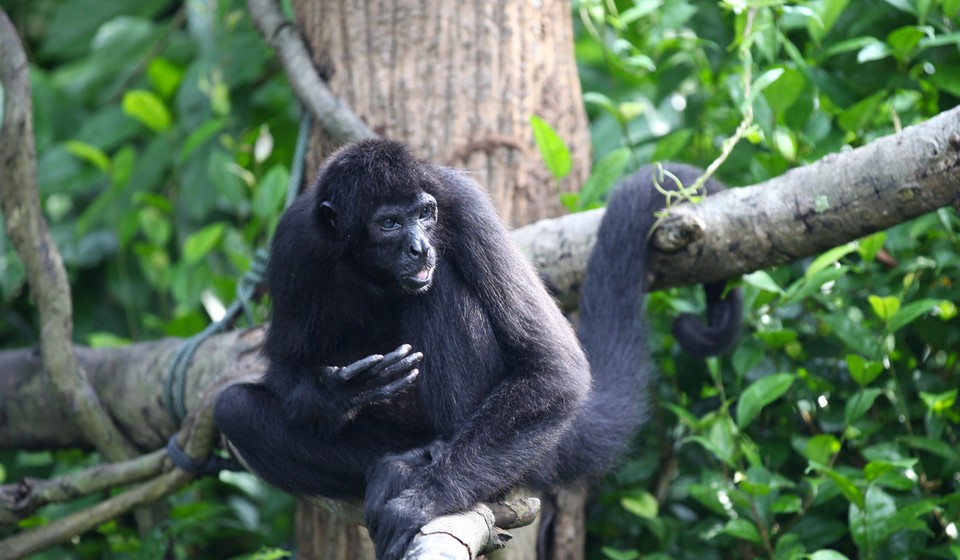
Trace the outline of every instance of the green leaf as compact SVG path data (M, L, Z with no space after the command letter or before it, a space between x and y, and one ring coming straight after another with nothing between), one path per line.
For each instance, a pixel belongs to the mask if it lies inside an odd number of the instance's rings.
M883 370L883 363L876 361L869 361L856 354L850 354L846 356L846 363L850 374L856 383L862 387L870 384Z
M164 57L158 57L151 60L147 68L147 74L150 81L156 91L163 97L169 99L174 93L179 85L184 73L182 68L170 60Z
M180 151L180 156L181 162L186 159L198 148L223 129L226 124L226 119L220 118L204 122L203 124L191 133L183 144Z
M857 54L857 62L860 64L885 58L893 54L893 50L886 44L878 41L875 41L863 47Z
M124 112L157 132L163 132L170 127L172 120L170 112L159 97L151 91L145 90L131 90L124 95L122 105Z
M285 166L279 164L270 168L258 183L252 202L252 208L254 215L263 220L278 214L282 208L285 200L289 184L290 176Z
M958 393L957 388L940 393L930 393L921 391L920 396L922 401L929 411L935 414L940 414L952 408L956 402Z
M837 487L845 498L852 504L862 508L865 500L864 495L851 480L847 477L822 464L816 464L812 462L810 466L826 475Z
M937 455L949 461L960 462L960 452L952 445L942 440L923 436L903 436L897 439L909 446Z
M877 117L879 104L887 97L887 92L883 90L874 94L859 101L842 112L837 119L837 123L847 132L860 133L871 121Z
M640 552L636 550L622 550L611 547L605 546L600 549L603 555L611 560L634 560L640 557Z
M914 0L883 0L888 4L906 13L913 15L918 15Z
M616 119L616 121L622 125L626 123L626 120L624 116L613 102L604 94L596 92L587 92L583 94L583 100L586 105L595 105L603 109Z
M778 80L784 73L784 68L773 68L775 69L768 70L759 76L751 85L751 101L757 97L761 92L774 82Z
M802 499L798 496L789 494L785 494L776 498L770 507L771 512L779 514L794 513L802 511Z
M137 213L137 219L141 231L153 247L161 248L165 246L170 239L172 228L169 218L163 212L157 208L152 206L147 206L140 209Z
M584 184L580 194L579 205L582 209L600 200L622 176L631 155L630 149L624 147L614 150L602 158L594 168L590 176Z
M920 41L920 47L923 49L949 45L960 46L960 32L951 32L953 33L940 34L930 37L926 37ZM957 8L960 9L960 0L956 0Z
M894 332L911 323L920 317L935 310L939 311L944 300L930 299L924 299L907 304L898 310L890 321L890 333Z
M834 44L825 50L820 56L820 60L826 60L827 58L848 52L860 50L871 44L879 43L879 40L873 37L865 36L847 39Z
M859 254L866 262L872 262L883 246L887 238L887 232L879 232L877 233L859 240Z
M941 320L947 321L957 316L958 312L958 308L953 302L946 300L942 300L938 306L937 310Z
M756 526L746 519L739 518L731 520L720 530L720 533L726 534L736 538L758 544L762 542L760 534Z
M805 279L809 279L821 271L837 262L842 258L858 249L858 242L852 242L831 249L821 254L811 262L804 274Z
M637 516L646 519L653 519L657 517L659 510L659 504L656 498L648 492L643 491L637 495L628 496L621 499L620 503L624 509Z
M186 263L191 264L195 264L201 260L218 244L224 233L226 226L224 223L215 223L204 228L191 235L185 240L183 248L183 258Z
M891 321L900 309L901 302L898 296L888 296L882 297L870 294L868 300L875 314L884 321Z
M899 60L906 61L910 59L916 52L921 41L925 38L932 38L934 34L933 28L926 26L904 26L893 31L887 37L887 44L892 48L894 56Z
M557 132L545 121L537 115L531 115L530 120L536 143L547 167L555 179L560 180L568 175L572 167L572 159L568 148Z
M774 114L778 115L783 113L793 105L804 90L807 80L803 73L793 68L784 67L781 75L764 89L764 94Z
M92 164L102 171L107 172L111 166L110 159L103 151L92 145L76 140L70 140L65 144L68 152L77 157Z
M841 446L839 440L831 434L819 434L810 438L807 442L805 450L807 458L811 463L822 464L828 464L833 455L839 452Z
M879 545L885 537L884 525L889 524L890 519L894 516L897 510L896 504L892 497L877 485L869 485L866 491L864 503L851 505L849 512L849 524L854 542L862 549L872 549Z
M795 378L795 374L785 373L778 373L759 379L744 390L740 397L737 408L737 423L741 429L746 428L764 407L778 399L790 388Z
M882 394L882 390L877 388L867 388L860 391L848 399L845 405L844 416L845 423L849 425L864 415L873 405L877 397Z
M656 147L651 158L652 161L663 161L675 159L679 156L686 150L694 136L694 131L689 128L683 128L674 130L656 140Z
M90 346L95 348L118 347L128 346L131 342L131 340L116 335L116 334L108 332L92 332L87 335L87 341Z
M792 305L805 299L828 283L833 282L845 275L849 271L849 267L845 266L839 266L821 270L809 278L805 277L798 280L788 287L781 301L782 306Z
M770 274L763 270L759 270L743 276L743 281L748 284L753 286L761 290L778 294L783 295L784 291L770 275Z

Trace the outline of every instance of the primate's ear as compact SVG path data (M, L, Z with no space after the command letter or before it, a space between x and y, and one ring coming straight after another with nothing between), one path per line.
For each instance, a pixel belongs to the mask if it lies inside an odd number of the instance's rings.
M328 201L323 201L321 204L319 209L321 218L326 221L331 228L335 228L336 226L335 217L336 219L336 211L332 204Z

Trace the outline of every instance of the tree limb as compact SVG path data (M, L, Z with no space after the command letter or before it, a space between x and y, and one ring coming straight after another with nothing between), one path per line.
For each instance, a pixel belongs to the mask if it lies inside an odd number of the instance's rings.
M755 186L730 189L698 203L674 206L655 234L650 265L653 289L721 280L807 257L960 201L960 108L954 108L926 121L856 149L835 154ZM600 209L531 224L514 232L514 238L541 271L545 280L566 306L573 307L604 210Z
M329 138L340 144L376 135L349 107L344 101L336 97L319 75L310 55L295 25L284 16L275 0L248 0L247 5L254 24L266 41L273 47L285 70L290 84L302 102L310 111L317 123L324 128Z
M78 368L71 343L72 329L72 304L69 286L61 257L52 239L40 209L36 186L35 152L28 64L22 45L6 13L0 10L0 79L4 92L3 122L0 131L0 208L3 212L7 234L24 264L32 296L38 307L41 325L41 352L49 374L74 421L81 426L86 438L109 459L117 460L134 457L137 453L116 428L87 380L85 370Z

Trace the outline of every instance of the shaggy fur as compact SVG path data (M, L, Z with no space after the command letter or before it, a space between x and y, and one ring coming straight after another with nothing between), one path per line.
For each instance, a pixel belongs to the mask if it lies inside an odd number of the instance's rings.
M581 331L579 340L524 257L517 251L482 188L458 172L414 159L400 143L372 139L351 145L333 155L309 190L284 214L273 241L268 275L274 313L265 348L270 365L261 383L232 386L219 397L215 412L217 424L250 468L263 479L298 496L365 497L367 524L381 560L398 560L419 528L434 517L462 510L522 483L544 487L604 472L612 466L645 416L643 394L650 368L644 347L640 312L645 273L647 232L662 201L641 172L625 184L611 202L588 272L581 302ZM396 265L369 233L371 216L385 205L411 205L423 192L434 197L439 212L427 230L437 258L431 288L424 293L406 293L364 272L379 258L388 269ZM710 300L712 327L693 322L680 333L700 350L718 351L732 338L739 316L739 299L720 300L717 292ZM369 386L359 391L354 380L340 381L330 367L354 364L372 354L389 352L404 343L412 346L387 359L398 363L388 375L358 374Z

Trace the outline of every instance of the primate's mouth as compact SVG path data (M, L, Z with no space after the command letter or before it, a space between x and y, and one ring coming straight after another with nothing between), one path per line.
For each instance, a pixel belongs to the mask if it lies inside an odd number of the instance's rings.
M432 278L435 267L427 266L418 271L414 274L405 277L400 281L403 288L412 293L423 293L428 289L432 283Z

